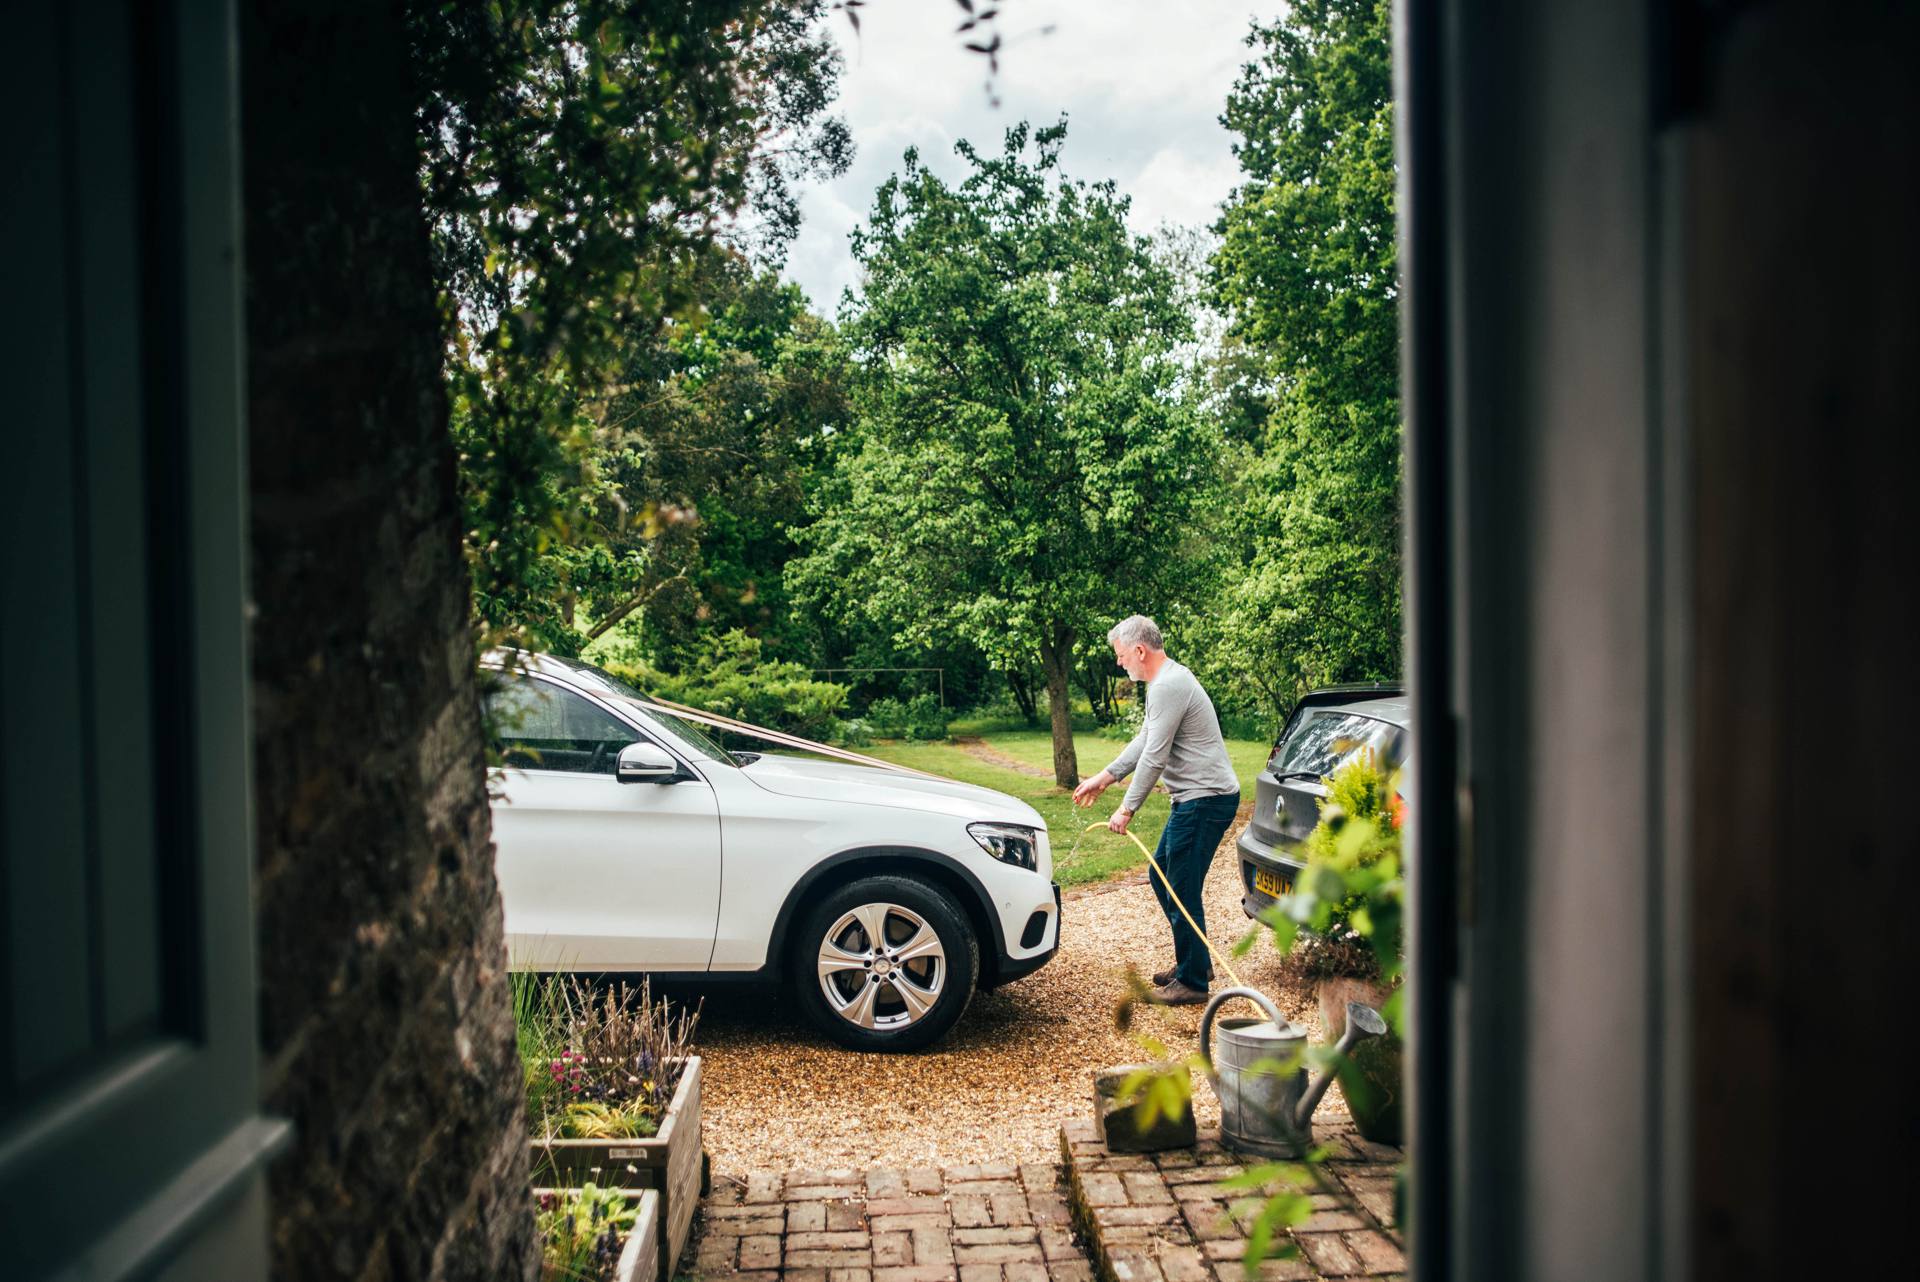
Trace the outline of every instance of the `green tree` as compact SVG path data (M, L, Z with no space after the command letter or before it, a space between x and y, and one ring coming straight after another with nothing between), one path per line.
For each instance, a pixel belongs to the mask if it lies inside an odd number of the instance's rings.
M448 336L448 373L477 609L490 634L567 647L577 575L619 575L627 558L614 545L673 533L679 509L624 504L607 462L606 415L635 348L654 342L692 302L715 244L725 240L775 259L798 225L792 180L805 173L842 173L852 152L844 124L824 114L836 87L840 59L823 27L825 0L694 0L666 5L627 0L509 0L470 5L415 0L407 6L413 68L426 90L421 110L422 176Z
M897 645L928 648L945 639L970 643L1005 670L1037 661L1046 679L1057 782L1069 787L1079 779L1069 713L1076 646L1131 609L1152 610L1174 590L1193 501L1210 472L1208 436L1179 394L1176 348L1190 334L1169 274L1124 223L1127 202L1111 185L1070 181L1058 172L1065 122L1032 132L1025 123L1007 130L1003 155L989 158L964 141L955 148L971 170L957 186L946 183L907 152L904 170L879 187L870 220L852 239L866 282L842 324L864 376L856 385L856 426L837 450L837 467L814 494L815 521L799 535L807 554L790 571L800 598L891 632Z
M1255 50L1229 97L1223 123L1235 132L1244 181L1226 203L1212 269L1216 296L1230 318L1228 339L1258 360L1229 373L1247 398L1267 400L1269 412L1227 473L1238 479L1226 543L1237 551L1210 656L1213 667L1242 673L1278 705L1314 684L1397 674L1401 631L1400 448L1389 16L1387 0L1301 0L1281 20L1253 27L1247 42Z

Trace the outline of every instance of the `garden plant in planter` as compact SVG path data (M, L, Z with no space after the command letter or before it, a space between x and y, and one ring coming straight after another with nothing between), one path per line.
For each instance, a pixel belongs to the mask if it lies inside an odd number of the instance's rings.
M1371 750L1358 752L1328 780L1328 795L1320 802L1320 821L1305 843L1308 865L1293 893L1276 906L1272 921L1294 974L1313 985L1327 1040L1343 1034L1347 1002L1357 1001L1383 1011L1392 1033L1360 1042L1339 1075L1357 1129L1369 1140L1394 1144L1402 1143L1401 1004L1398 983L1402 965L1400 852L1404 805L1398 789L1400 771L1385 771Z
M638 1210L639 1221L655 1220L658 1265L639 1280L671 1277L685 1245L702 1184L700 1058L690 1053L698 1011L675 1014L665 1000L655 1001L645 981L637 990L624 982L600 989L578 978L520 973L515 976L516 1027L526 1090L535 1189L573 1190L592 1186L604 1197L638 1198L647 1189L657 1196L657 1215ZM561 1254L578 1253L549 1233L549 1266ZM591 1262L604 1263L605 1246L596 1246ZM578 1276L612 1278L614 1274L588 1271Z

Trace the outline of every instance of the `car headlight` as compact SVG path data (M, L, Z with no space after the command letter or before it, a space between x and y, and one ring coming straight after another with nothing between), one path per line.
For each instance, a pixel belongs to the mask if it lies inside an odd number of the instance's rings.
M1038 842L1036 829L1016 825L993 823L974 823L966 830L989 854L1000 861L1032 871L1037 871L1037 858Z

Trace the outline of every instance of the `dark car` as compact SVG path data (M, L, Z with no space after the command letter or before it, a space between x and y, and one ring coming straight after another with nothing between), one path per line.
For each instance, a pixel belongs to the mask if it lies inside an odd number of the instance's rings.
M1374 749L1387 769L1404 764L1410 747L1410 712L1403 688L1383 683L1322 688L1305 696L1292 712L1256 782L1255 804L1250 821L1237 840L1244 889L1243 908L1250 917L1257 916L1290 890L1306 859L1299 848L1319 821L1319 802L1328 794L1324 780L1359 751Z

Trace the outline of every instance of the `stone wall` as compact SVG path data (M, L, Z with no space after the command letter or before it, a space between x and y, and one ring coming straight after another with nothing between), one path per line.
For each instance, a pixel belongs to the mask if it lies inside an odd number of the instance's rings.
M531 1276L536 1259L499 897L493 872L452 450L439 375L440 344L415 156L412 98L398 4L260 2L242 5L242 122L248 322L258 927L264 1105L297 1125L295 1147L275 1165L269 1190L277 1278L510 1278Z

